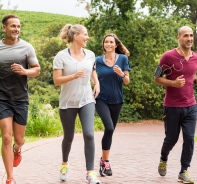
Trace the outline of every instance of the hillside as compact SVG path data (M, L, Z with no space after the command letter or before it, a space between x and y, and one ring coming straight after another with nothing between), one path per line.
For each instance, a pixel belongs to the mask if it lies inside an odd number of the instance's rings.
M0 9L0 14L1 20L5 15L10 14L15 14L20 17L21 23L21 33L20 37L25 39L28 40L33 37L37 37L42 36L42 35L46 28L47 27L52 23L58 23L65 24L69 23L73 24L78 23L83 19L81 18L58 14L47 13L39 12L26 11L14 10L4 10ZM2 31L1 29L1 33L0 35L2 35Z

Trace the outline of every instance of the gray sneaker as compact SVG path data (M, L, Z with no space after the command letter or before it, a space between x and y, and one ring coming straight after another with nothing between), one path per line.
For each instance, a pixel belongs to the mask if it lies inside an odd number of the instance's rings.
M185 170L184 172L179 174L178 177L178 181L181 182L185 183L186 184L194 184L194 182L189 176L188 171Z
M167 171L166 166L167 168L167 162L165 161L160 160L159 166L158 167L158 171L161 176L165 176Z
M60 180L65 181L67 181L68 177L68 171L69 165L61 165L60 170Z
M100 184L102 183L98 180L97 175L94 171L91 171L86 177L85 182L89 184Z

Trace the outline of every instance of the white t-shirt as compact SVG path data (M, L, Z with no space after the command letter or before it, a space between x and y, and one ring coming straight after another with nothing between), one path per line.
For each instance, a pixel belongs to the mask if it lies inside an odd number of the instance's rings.
M53 69L62 69L62 75L64 76L71 75L82 69L86 69L86 77L84 78L78 78L65 83L65 84L61 85L61 89L59 101L59 108L61 109L74 108L79 108L83 106L92 102L96 103L95 102L95 100L93 96L92 88L90 83L90 79L95 61L95 55L92 51L85 49L84 50L85 54L85 58L81 61L80 62L71 57L69 53L68 48L67 48L57 53L59 54L55 56L53 63Z

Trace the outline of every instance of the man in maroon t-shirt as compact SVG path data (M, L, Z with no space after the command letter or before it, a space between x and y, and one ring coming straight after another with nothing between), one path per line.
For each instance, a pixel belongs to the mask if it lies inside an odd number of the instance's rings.
M164 100L163 116L165 128L165 137L161 151L160 163L159 164L158 171L161 176L165 176L167 171L167 166L168 156L170 152L178 140L181 129L183 133L183 147L181 157L181 168L180 172L178 176L178 180L183 182L190 183L194 183L188 174L187 169L190 165L191 160L193 155L194 145L194 140L196 121L197 109L193 86L196 70L197 72L197 54L191 50L193 43L194 38L192 29L187 26L183 26L178 30L178 34L177 39L179 44L178 48L175 48L164 53L159 63L154 75L154 81L160 85L165 86L166 90Z

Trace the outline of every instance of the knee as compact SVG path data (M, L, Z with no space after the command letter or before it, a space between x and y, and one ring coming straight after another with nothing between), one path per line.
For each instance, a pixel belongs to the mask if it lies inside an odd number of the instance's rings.
M73 137L67 137L69 136L65 137L64 136L63 142L64 144L71 145L73 141Z
M2 135L2 144L6 146L13 144L12 143L12 135L11 135L7 133L6 133Z
M177 142L178 140L178 138L166 138L164 142L166 144L173 147Z
M109 135L113 135L114 129L112 128L107 128L106 130L105 128L105 133Z
M14 139L15 145L19 146L20 147L24 144L25 140L25 138L23 137L19 137L21 138L16 138Z
M186 136L188 137L184 137L184 142L187 142L189 145L189 143L193 143L194 141L194 137L192 136Z
M89 133L84 135L84 139L90 141L94 139L94 133Z

